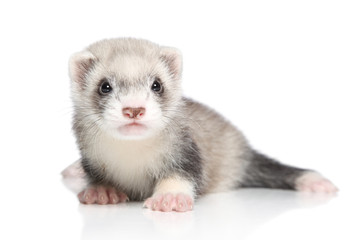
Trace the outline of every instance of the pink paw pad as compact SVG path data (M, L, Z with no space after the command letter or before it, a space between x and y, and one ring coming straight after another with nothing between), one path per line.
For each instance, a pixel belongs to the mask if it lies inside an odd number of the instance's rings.
M306 173L297 180L296 189L299 191L307 192L322 193L335 193L339 190L338 189L334 184L327 179L323 177L319 174L315 172L310 172Z
M180 193L178 194L167 193L165 194L160 194L147 199L144 204L144 208L145 207L154 211L170 212L171 211L183 212L190 211L193 209L194 202L193 198L188 195Z
M119 192L113 188L111 187L107 187L99 186L97 187L89 187L84 190L78 194L78 198L81 203L86 204L99 204L103 205L108 204L114 204L121 203L125 202L129 200L126 194Z

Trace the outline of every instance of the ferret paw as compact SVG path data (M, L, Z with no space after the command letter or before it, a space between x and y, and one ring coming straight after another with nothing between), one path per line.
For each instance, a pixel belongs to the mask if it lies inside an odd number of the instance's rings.
M62 171L61 173L64 178L85 178L86 175L84 171L82 166L81 165L81 161L79 160L75 162Z
M101 204L99 205L112 204L122 203L128 201L130 201L129 200L126 194L121 192L118 192L115 188L109 187L98 186L94 187L95 186L90 186L78 194L78 198L81 203L86 204Z
M303 175L297 179L296 184L296 190L304 192L323 193L334 193L338 192L338 188L331 182L327 179L320 175L319 173L315 172L308 172Z
M170 212L171 211L183 212L190 211L193 209L194 201L192 197L188 195L180 193L178 194L167 193L165 194L159 194L150 198L149 198L145 201L144 206L145 207L154 211Z

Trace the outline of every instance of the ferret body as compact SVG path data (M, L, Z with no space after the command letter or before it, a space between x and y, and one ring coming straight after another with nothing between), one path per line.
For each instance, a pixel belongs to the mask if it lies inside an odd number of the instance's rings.
M258 153L251 148L242 133L217 113L205 106L182 96L181 86L182 61L180 52L174 48L162 47L145 40L125 38L100 41L73 55L69 63L74 113L73 127L81 155L81 167L89 185L78 195L80 202L88 204L96 203L101 204L119 203L128 200L146 200L144 206L153 210L168 211L187 211L193 209L193 200L198 196L212 192L229 190L241 187L261 187L323 192L337 192L336 186L316 172L287 166ZM74 166L70 166L65 172L69 173Z

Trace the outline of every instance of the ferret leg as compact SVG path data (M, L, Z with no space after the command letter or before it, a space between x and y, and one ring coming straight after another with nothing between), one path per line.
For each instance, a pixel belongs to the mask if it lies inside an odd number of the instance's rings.
M184 212L193 210L194 200L194 186L188 181L180 178L174 177L176 178L169 178L161 180L156 186L153 196L147 199L144 204L144 207L148 208L155 211L160 211L167 212L171 211Z
M320 174L314 171L307 171L298 178L296 180L296 190L306 192L316 192L331 193L335 193L339 190L338 189L334 184Z
M81 164L81 160L78 160L63 170L61 173L64 178L84 178L86 174L85 173L83 168Z
M248 165L241 183L241 187L258 187L271 188L288 189L302 191L326 193L336 193L338 190L330 181L314 171L297 168L285 165L256 152L254 152L249 159L249 165Z
M87 184L86 175L81 164L80 160L79 160L69 166L61 172L61 173L63 177L63 182L66 187L70 190L76 193L77 193L86 187Z
M103 205L108 204L113 204L122 203L128 201L128 199L127 195L123 193L118 191L114 188L113 187L95 186L90 186L78 194L78 198L81 203L86 204L99 204Z
M103 205L108 204L115 204L125 202L129 200L126 194L117 190L117 189L109 185L110 184L103 183L101 175L101 171L97 168L92 168L92 166L87 158L82 158L81 162L76 163L76 167L82 170L87 181L87 185L84 190L77 195L80 202L84 204L99 204Z

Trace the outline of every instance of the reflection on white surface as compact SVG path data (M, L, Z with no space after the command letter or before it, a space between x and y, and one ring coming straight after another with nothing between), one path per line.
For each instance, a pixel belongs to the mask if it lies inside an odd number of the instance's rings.
M190 239L197 238L224 237L226 234L226 239L243 239L265 223L288 211L295 209L320 205L328 201L332 196L309 195L291 191L272 190L262 189L241 189L236 191L207 195L197 201L195 207L194 211L183 213L169 212L171 213L155 212L142 208L142 203L131 203L101 206L97 205L79 205L79 211L83 218L84 225L82 232L82 239L118 239L124 237L132 237L132 239L150 238L157 239L182 238Z

